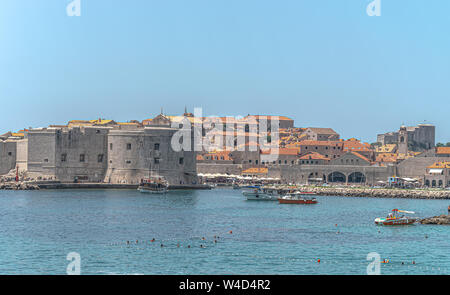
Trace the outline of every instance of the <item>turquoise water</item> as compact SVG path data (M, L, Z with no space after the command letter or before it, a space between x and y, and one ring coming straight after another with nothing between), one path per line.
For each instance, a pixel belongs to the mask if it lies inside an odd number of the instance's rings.
M448 200L379 199L340 197L318 197L319 205L281 205L276 202L246 201L239 190L218 189L209 191L196 191L172 192L166 195L148 195L132 190L0 191L0 274L65 274L68 263L66 256L70 251L81 254L81 274L365 274L368 263L366 257L369 252L378 252L382 258L390 259L390 263L381 265L381 274L450 274L450 226L416 225L401 227L381 227L374 225L373 220L394 208L416 211L419 216L426 217L447 213Z

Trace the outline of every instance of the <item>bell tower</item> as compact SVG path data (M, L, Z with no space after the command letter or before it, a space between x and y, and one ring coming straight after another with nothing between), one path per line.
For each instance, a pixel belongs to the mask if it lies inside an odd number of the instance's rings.
M408 152L408 135L406 127L403 124L400 128L398 138L398 153L401 154L405 154L405 156Z

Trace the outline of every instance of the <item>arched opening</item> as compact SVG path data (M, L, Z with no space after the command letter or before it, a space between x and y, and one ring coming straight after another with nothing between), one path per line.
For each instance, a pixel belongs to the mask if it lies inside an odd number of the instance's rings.
M346 182L346 177L343 173L339 172L332 172L328 177L328 182Z
M430 181L428 179L425 181L425 184L428 188L430 185Z
M436 187L436 180L432 180L432 187Z
M348 177L348 182L351 183L364 183L366 182L366 178L364 174L360 172L352 172Z
M438 186L441 187L443 186L443 181L441 180L438 181Z

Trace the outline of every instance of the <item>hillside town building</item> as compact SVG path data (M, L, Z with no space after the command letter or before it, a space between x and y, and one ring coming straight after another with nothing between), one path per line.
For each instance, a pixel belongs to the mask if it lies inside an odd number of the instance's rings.
M435 126L428 124L420 124L414 127L401 126L399 131L377 135L377 143L371 144L352 138L345 140L331 128L296 127L293 120L284 116L256 115L237 118L231 117L196 117L185 109L182 115L172 116L161 113L152 118L139 121L118 122L110 119L72 120L65 125L51 125L46 128L31 128L0 135L0 175L14 175L18 172L24 178L41 181L78 182L121 184L138 184L144 177L165 177L171 185L198 184L197 174L243 175L247 177L264 177L290 183L327 183L379 185L387 182L390 177L401 177L414 178L425 186L449 186L448 167L443 162L450 157L450 147L435 146L434 138ZM189 140L188 148L173 150L173 137L179 132L187 132ZM199 127L201 131L196 139L196 129L191 127ZM200 150L196 146L200 137Z

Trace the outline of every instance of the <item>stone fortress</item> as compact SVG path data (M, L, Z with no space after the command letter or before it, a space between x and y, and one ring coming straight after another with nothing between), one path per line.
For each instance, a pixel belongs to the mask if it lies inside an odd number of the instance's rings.
M179 151L173 150L171 143L174 134L182 128L181 122L187 122L193 125L204 122L207 117L196 117L186 111L180 116L171 116L160 113L152 119L124 123L101 119L88 121L74 120L63 126L54 125L44 128L22 130L16 133L9 132L0 136L0 177L14 178L18 172L22 180L113 184L138 184L143 178L163 177L172 185L197 185L205 175L231 175L243 177L278 179L282 182L299 184L324 183L378 185L393 177L413 178L424 185L435 186L450 186L450 178L442 176L450 173L450 162L445 162L450 156L450 147L435 147L435 125L421 124L415 127L401 126L398 131L378 135L376 143L365 143L353 138L344 140L331 128L295 127L293 119L283 116L249 115L241 119L226 117L214 117L218 121L233 125L223 126L223 130L215 130L215 136L223 136L240 134L245 136L244 142L234 141L234 151L225 146L218 146L212 151L193 151L194 132L189 133L191 148ZM250 138L270 137L279 139L279 148L276 160L264 160L265 151L260 148L258 141L252 142ZM262 119L279 123L277 137L270 127L264 131L259 124ZM205 138L208 131L202 126L201 136Z
M188 185L197 184L196 159L193 151L173 151L171 147L171 137L178 129L170 128L166 126L148 126L144 127L139 124L118 124L112 121L98 119L84 123L71 121L67 126L51 126L47 128L42 128L26 130L18 137L7 136L6 140L0 141L0 174L15 174L16 170L24 178L40 181L45 180L52 180L67 183L79 182L125 184L138 184L142 179L152 177L164 177L170 185Z

